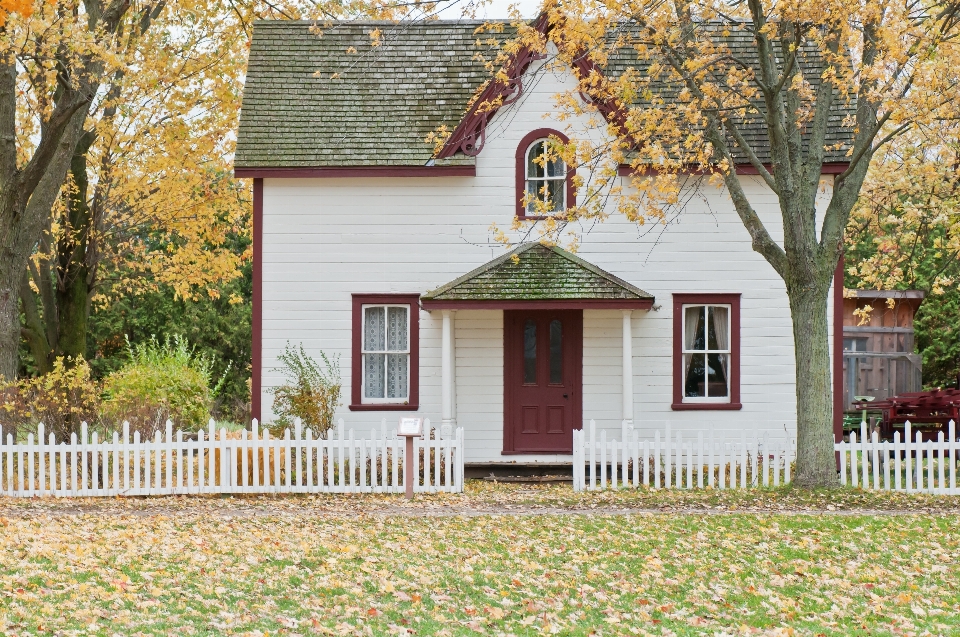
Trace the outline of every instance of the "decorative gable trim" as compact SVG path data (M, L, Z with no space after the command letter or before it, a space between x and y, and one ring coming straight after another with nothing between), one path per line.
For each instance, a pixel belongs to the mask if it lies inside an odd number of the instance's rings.
M535 52L529 47L524 47L505 65L506 82L496 79L491 80L472 104L441 150L436 155L437 159L449 158L459 153L469 156L477 156L484 146L486 127L500 109L517 101L523 90L522 77L534 61L544 59L545 55ZM593 104L608 122L623 128L627 115L621 105L614 100L595 101L581 90L580 95L586 103ZM601 74L600 70L585 53L574 60L574 71L582 78L594 73ZM546 38L552 29L546 13L542 13L532 26Z
M458 153L462 153L468 156L477 156L482 149L485 141L485 131L487 124L500 109L515 102L522 94L522 77L532 63L546 57L525 46L509 61L504 70L508 80L504 82L496 78L490 80L479 96L475 99L436 157L440 159L450 158ZM535 21L534 28L545 36L549 33L550 27L545 12ZM499 103L495 108L489 105Z

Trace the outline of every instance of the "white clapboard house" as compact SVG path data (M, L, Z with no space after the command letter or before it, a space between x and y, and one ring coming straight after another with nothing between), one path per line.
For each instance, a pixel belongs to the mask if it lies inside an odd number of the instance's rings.
M337 415L361 432L412 414L464 428L467 464L557 464L571 461L572 431L591 419L618 438L624 420L649 437L669 423L672 431L740 440L741 431L782 438L793 437L796 424L793 339L785 286L757 252L723 189L702 182L669 223L639 227L615 213L605 222L575 228L582 236L577 253L520 241L508 247L494 240L491 226L509 229L515 217L526 218L524 192L550 192L557 208L573 204L572 167L536 164L547 136L601 135L603 130L587 116L560 119L554 97L576 85L573 72L521 51L506 68L513 81L486 87L504 102L497 110L468 108L472 96L490 75L477 53L494 56L473 22L440 21L412 24L348 23L325 26L321 37L309 22L272 21L255 24L237 142L236 175L254 182L253 416L271 421L272 388L281 381L276 358L288 342L314 354L338 355L344 376L344 400ZM745 165L741 182L775 237L781 228L777 200ZM824 168L824 193L844 166L842 150ZM442 126L454 132L440 152L424 140ZM377 28L382 34L375 48L369 33Z

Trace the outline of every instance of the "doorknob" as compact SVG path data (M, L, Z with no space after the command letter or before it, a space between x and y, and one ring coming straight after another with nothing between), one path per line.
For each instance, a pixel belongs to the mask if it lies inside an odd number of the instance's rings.
M563 396L565 399L568 398L568 394L563 394Z

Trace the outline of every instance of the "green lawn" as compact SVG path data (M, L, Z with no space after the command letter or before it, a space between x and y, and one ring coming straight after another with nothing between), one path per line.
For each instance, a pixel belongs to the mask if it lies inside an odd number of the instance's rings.
M722 634L959 634L960 625L960 517L953 514L835 515L744 513L732 515L684 514L468 516L418 517L408 514L440 504L548 500L555 506L570 489L473 486L466 496L423 498L408 505L395 498L368 498L368 504L408 506L407 515L318 515L319 510L349 504L344 512L370 508L357 498L249 499L182 499L82 502L87 513L63 515L76 501L0 502L0 634L404 634L513 634L517 635ZM765 501L799 497L783 491L759 493ZM590 496L576 497L579 508L591 506ZM645 496L635 493L613 495L623 500Z

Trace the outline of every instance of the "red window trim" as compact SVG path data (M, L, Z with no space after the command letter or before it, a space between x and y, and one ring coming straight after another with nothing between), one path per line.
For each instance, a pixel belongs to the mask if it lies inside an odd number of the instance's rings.
M526 177L525 173L526 153L530 145L537 140L555 136L564 143L569 143L569 138L561 132L546 127L532 131L524 136L517 147L516 156L516 217L521 220L543 220L548 218L544 216L527 216L523 201L526 188ZM573 178L576 173L576 168L568 168L566 182L566 204L568 208L576 205Z
M740 309L741 293L674 293L673 298L673 410L742 410L740 392ZM730 403L683 403L682 306L686 304L701 304L727 304L731 306L731 338Z
M419 404L419 294L352 294L352 336L351 359L351 403L348 408L352 411L418 411ZM362 404L362 360L361 356L362 334L362 308L364 304L410 305L410 392L408 404Z

